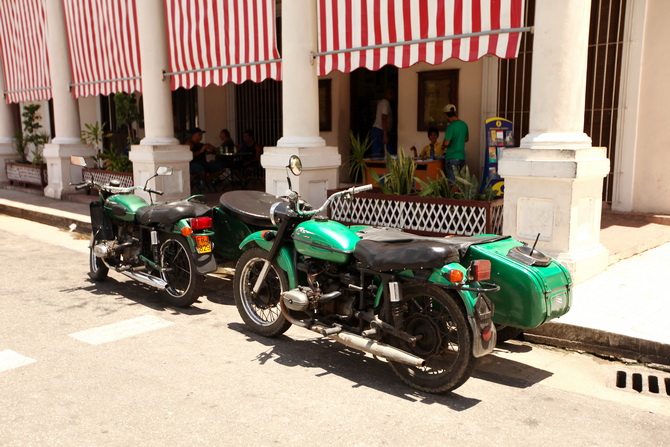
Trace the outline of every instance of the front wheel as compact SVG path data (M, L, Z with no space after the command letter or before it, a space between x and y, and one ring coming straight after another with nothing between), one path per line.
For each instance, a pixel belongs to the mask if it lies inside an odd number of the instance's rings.
M162 244L160 248L160 263L163 269L160 274L162 279L167 283L166 290L168 297L168 302L172 305L178 307L187 307L194 303L201 294L204 277L198 273L187 242L180 238L172 237L168 237Z
M103 281L108 275L109 268L105 264L102 259L98 258L94 253L94 246L100 242L96 237L95 233L92 233L91 235L89 251L89 276L92 280L97 281Z
M242 254L236 266L233 288L235 301L239 314L250 329L257 334L268 337L275 337L284 333L291 325L282 314L279 302L282 293L288 289L288 282L285 272L281 269L276 261L271 262L264 280L261 284L258 293L254 293L253 289L260 274L268 259L268 252L260 248L252 248Z
M389 362L392 369L401 380L413 388L430 393L440 393L453 390L461 386L470 376L475 363L472 353L472 331L468 325L466 313L453 295L435 286L427 285L406 285L402 290L404 313L404 323L401 329L419 339L414 346L402 341L394 341L394 344L402 349L426 360L426 367L416 367L394 362Z

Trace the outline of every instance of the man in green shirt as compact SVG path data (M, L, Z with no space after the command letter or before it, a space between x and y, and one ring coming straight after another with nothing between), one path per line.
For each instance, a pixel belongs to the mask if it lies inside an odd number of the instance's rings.
M443 147L445 151L444 160L445 158L445 170L447 177L451 182L455 181L454 169L461 169L465 164L465 144L469 139L469 132L467 124L458 118L455 105L449 104L442 109L446 115L448 123L445 132Z

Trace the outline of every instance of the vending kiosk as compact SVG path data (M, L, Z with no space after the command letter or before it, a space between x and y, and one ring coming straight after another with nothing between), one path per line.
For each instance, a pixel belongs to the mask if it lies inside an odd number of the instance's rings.
M484 158L484 170L480 190L482 190L487 186L491 186L496 193L500 198L504 193L504 181L500 176L498 172L498 164L503 148L515 146L512 122L503 118L495 117L486 120L485 126L486 140L487 145Z

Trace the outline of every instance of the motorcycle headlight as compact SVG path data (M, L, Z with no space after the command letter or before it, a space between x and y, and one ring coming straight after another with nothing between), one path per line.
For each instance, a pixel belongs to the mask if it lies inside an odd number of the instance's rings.
M276 226L279 227L279 226L287 216L289 209L286 202L277 202L271 206L270 213L272 223Z

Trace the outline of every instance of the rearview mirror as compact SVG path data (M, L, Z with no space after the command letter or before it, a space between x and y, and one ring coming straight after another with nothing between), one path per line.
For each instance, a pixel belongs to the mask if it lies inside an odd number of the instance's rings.
M301 174L302 170L302 165L301 161L299 157L295 155L292 155L289 160L289 164L288 165L289 169L293 175L298 176Z
M157 168L156 175L161 176L169 176L173 174L173 168L171 167L161 166Z
M72 155L70 159L71 163L72 164L76 166L84 167L88 166L86 164L85 158L81 156L76 156Z

